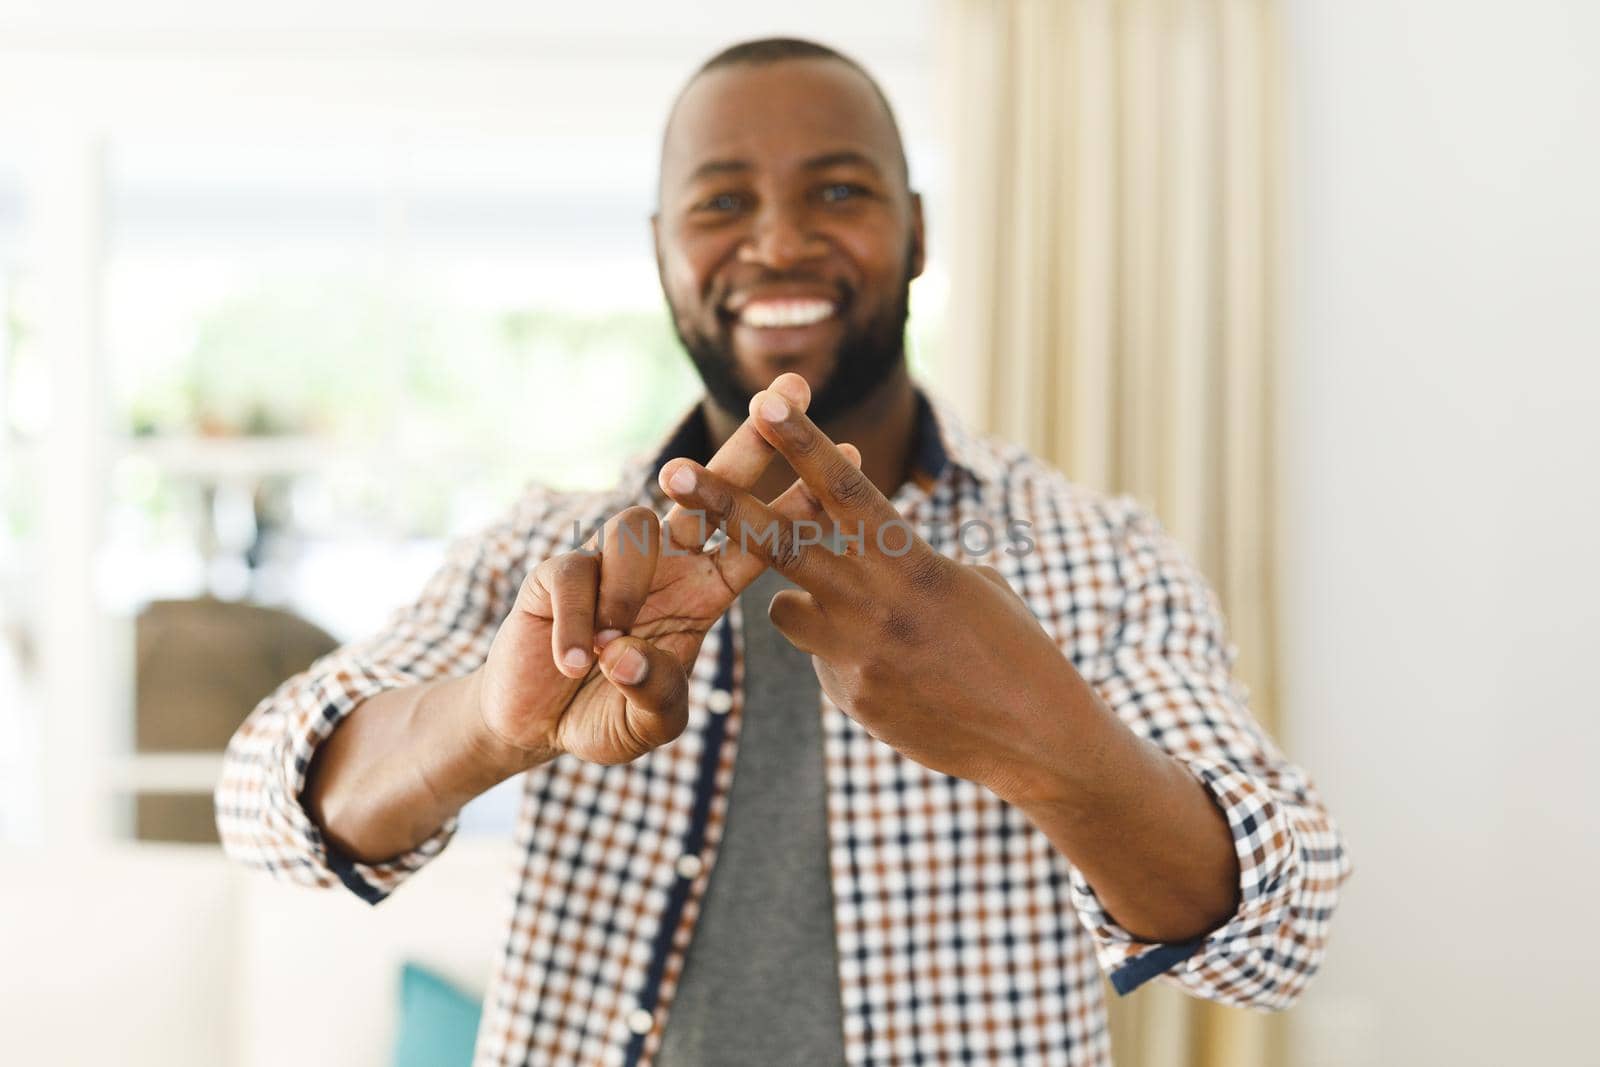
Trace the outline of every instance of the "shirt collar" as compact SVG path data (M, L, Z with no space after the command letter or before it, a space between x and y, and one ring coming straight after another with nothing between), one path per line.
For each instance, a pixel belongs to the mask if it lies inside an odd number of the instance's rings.
M995 456L987 444L964 423L948 405L919 385L913 384L916 408L911 478L926 490L958 470L965 471L981 483L995 480L1000 476ZM629 491L637 490L642 497L665 501L658 484L659 471L672 458L683 456L705 464L711 456L710 434L701 404L697 402L681 417L664 439L653 449L635 454L625 463L620 486Z

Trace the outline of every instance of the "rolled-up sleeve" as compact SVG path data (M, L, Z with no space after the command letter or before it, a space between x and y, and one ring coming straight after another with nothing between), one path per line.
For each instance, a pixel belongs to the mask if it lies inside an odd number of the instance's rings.
M1120 993L1157 977L1207 999L1238 1006L1280 1010L1294 1001L1319 968L1339 890L1350 869L1341 835L1305 773L1285 758L1249 712L1247 692L1231 673L1238 652L1228 642L1215 594L1153 518L1126 501L1117 561L1126 594L1091 683L1126 724L1183 763L1205 787L1229 823L1239 867L1238 909L1225 924L1194 942L1165 946L1137 940L1110 917L1087 881L1074 869L1070 886L1078 912L1093 937L1100 962Z
M469 673L483 663L497 629L514 602L534 545L553 505L551 494L532 486L506 517L478 534L455 541L415 602L395 612L378 633L329 653L283 684L256 706L230 739L214 799L217 825L224 851L235 860L293 882L320 887L342 884L370 903L377 903L446 847L457 826L454 818L414 849L380 864L359 863L331 849L301 800L308 769L317 746L365 699L385 691Z

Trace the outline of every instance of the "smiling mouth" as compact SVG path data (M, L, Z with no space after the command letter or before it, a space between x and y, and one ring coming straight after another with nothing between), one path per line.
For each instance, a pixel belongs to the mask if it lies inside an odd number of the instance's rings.
M754 299L744 304L733 318L740 325L756 329L778 329L810 326L835 317L839 307L834 301L811 298Z

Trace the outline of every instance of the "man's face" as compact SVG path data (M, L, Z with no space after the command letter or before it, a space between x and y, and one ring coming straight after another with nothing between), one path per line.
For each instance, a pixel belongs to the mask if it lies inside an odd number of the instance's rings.
M660 276L678 336L696 364L712 400L735 417L744 417L750 397L783 371L799 372L812 388L811 416L820 423L853 406L901 362L909 283L923 268L923 231L919 199L907 189L893 125L869 83L846 65L827 59L797 59L714 70L698 78L685 92L669 124L663 150L659 212L652 221Z

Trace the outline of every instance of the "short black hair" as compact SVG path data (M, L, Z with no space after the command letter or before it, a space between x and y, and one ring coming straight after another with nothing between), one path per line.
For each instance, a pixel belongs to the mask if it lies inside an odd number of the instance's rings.
M865 79L882 105L893 132L900 170L909 188L909 169L899 126L894 111L881 87L873 76L856 60L830 47L810 40L788 37L770 37L745 41L726 47L705 61L688 80L678 94L678 100L692 83L702 75L720 69L739 66L763 66L794 59L826 59L844 64ZM672 110L676 111L677 103L675 99Z

